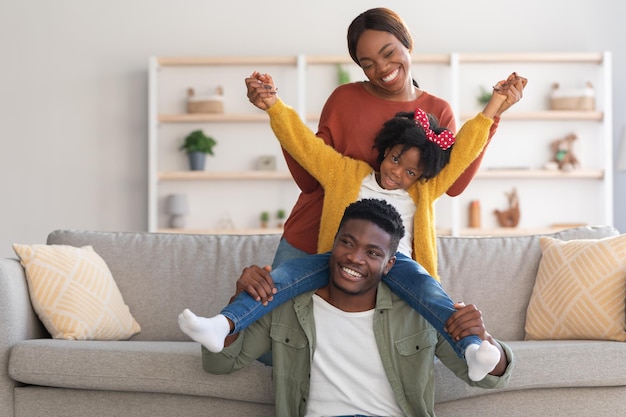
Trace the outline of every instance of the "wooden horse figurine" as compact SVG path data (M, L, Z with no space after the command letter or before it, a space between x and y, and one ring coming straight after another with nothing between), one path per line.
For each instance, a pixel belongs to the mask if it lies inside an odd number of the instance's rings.
M497 218L498 222L501 227L515 227L518 225L520 217L520 213L518 197L515 188L509 193L504 193L507 197L509 204L509 209L502 211L496 209L494 212Z

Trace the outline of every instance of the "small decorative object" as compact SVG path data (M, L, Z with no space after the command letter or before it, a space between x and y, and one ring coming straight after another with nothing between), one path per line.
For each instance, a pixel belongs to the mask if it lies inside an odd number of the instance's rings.
M349 71L344 68L341 64L337 64L338 84L340 85L345 84L350 82L350 76Z
M258 158L257 163L257 169L259 170L270 171L276 170L276 157L272 155L263 155Z
M577 138L576 134L571 133L564 137L564 138L552 141L550 146L553 154L552 162L556 163L561 171L568 172L573 170L579 166L579 162L573 152L573 143Z
M171 194L167 196L166 201L165 213L170 215L169 223L169 227L177 229L181 229L185 227L185 217L189 212L188 198L186 194Z
M492 96L492 91L487 89L482 86L480 88L481 91L477 98L477 102L481 105L483 106L487 104L490 100Z
M190 133L185 139L179 149L187 152L189 159L190 169L194 171L202 171L204 168L206 158L206 154L213 155L213 148L217 143L212 137L205 135L202 130L197 130Z
M286 218L286 214L285 210L281 209L278 209L276 216L278 221L277 223L277 227L279 228L283 228L284 222L285 216Z
M224 113L224 107L223 103L224 99L222 87L217 87L216 94L207 96L195 96L195 92L193 88L188 88L187 109L188 113Z
M587 82L584 88L565 89L561 89L558 83L553 83L550 95L550 110L576 110L591 111L595 109L595 93L591 82Z
M218 224L218 228L222 230L232 230L236 229L235 223L230 215L231 214L225 214L220 220Z
M262 211L260 215L260 220L261 228L267 228L269 222L270 216L268 211Z
M481 219L480 200L474 200L470 202L469 209L469 228L481 228Z
M509 205L508 209L501 211L496 209L494 212L497 218L498 222L501 227L515 227L519 224L520 214L519 203L517 193L515 188L509 193L504 193L507 197Z

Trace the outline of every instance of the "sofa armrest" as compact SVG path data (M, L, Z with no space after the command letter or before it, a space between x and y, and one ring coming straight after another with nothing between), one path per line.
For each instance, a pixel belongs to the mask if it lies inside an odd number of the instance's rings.
M0 259L0 352L16 343L16 341L46 337L50 337L46 331L32 307L28 290L28 286L24 270L18 259Z
M8 375L8 361L11 348L19 341L23 340L50 337L39 320L31 305L24 269L17 259L0 259L0 410L13 410L13 391L16 384ZM13 415L12 412L6 415Z

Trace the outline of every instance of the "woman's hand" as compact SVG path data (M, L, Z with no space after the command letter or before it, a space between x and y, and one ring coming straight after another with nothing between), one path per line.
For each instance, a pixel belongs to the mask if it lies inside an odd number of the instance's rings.
M504 95L506 98L496 113L496 116L500 116L513 105L523 98L523 91L527 83L527 79L518 75L515 71L507 79L499 82L494 87L494 94Z
M247 89L247 96L250 102L261 110L268 110L277 100L277 89L274 84L272 77L268 74L262 74L255 70L245 81Z

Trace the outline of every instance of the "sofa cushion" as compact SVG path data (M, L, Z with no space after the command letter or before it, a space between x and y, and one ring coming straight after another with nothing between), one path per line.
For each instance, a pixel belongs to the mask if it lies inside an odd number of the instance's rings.
M110 232L67 230L61 230L50 233L47 244L62 244L76 246L92 245L97 252L107 263L133 315L141 325L142 330L130 340L188 341L190 339L178 328L177 317L185 307L197 314L205 317L217 314L227 303L235 290L235 284L244 267L254 264L265 265L271 263L281 235L206 235L133 232Z
M20 341L12 350L9 361L9 374L14 380L27 384L52 387L115 391L148 392L205 396L237 400L244 398L248 401L273 404L273 387L271 383L271 368L255 361L243 370L227 375L212 375L202 370L201 347L197 342L98 341L76 341L45 339Z
M469 397L485 395L506 391L568 387L599 387L626 386L626 343L609 341L569 340L561 341L512 341L506 343L515 354L515 365L508 386L497 390L490 390L469 386L453 374L439 362L436 363L435 372L436 387L435 394L435 402L451 401Z
M17 381L32 385L93 390L148 392L204 396L271 404L274 398L271 377L272 368L255 361L245 368L228 375L212 375L202 370L200 345L194 342L84 341L40 339L20 342L12 350L9 363L9 375ZM436 402L450 401L475 396L488 395L493 392L536 388L622 386L626 385L626 343L606 341L523 341L509 343L510 348L515 352L516 366L508 386L497 390L487 390L470 386L458 378L438 360L435 367ZM563 369L565 363L577 364ZM589 352L602 352L602 355L594 355Z
M14 244L13 247L25 269L32 305L46 328L53 338L93 340L111 340L128 339L134 334L140 331L140 327L131 314L106 264L91 246L77 247L62 245L26 245Z
M439 275L444 288L454 300L476 304L482 312L486 327L493 336L504 341L523 340L525 335L524 327L527 308L537 274L541 253L539 242L541 235L526 236L464 237L438 237L439 265ZM561 240L584 239L595 239L619 235L618 230L610 226L585 226L545 235Z
M626 315L625 306L626 284L626 235L595 240L590 239L574 240L566 242L547 237L540 238L542 254L537 277L530 300L526 320L526 339L592 339L626 341Z

